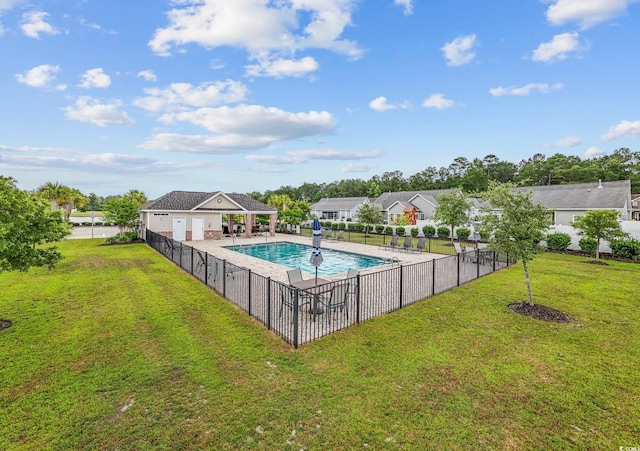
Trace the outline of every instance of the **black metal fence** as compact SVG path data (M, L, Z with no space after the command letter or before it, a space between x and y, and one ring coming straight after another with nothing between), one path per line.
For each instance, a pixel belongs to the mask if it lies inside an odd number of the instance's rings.
M513 260L508 255L489 250L479 250L408 265L394 265L376 272L371 272L317 286L307 290L298 289L261 275L183 243L147 230L146 235L147 244L219 294L239 307L294 347L307 343L365 320L385 314L451 289L512 264Z

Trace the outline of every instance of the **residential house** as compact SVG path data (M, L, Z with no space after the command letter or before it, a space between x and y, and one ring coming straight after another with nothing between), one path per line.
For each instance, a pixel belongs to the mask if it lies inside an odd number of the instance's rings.
M348 197L346 198L325 198L315 203L311 207L311 215L314 215L321 219L339 221L355 221L357 217L357 212L360 206L371 203L367 197Z
M211 239L222 239L225 234L237 232L239 224L234 224L234 216L241 215L244 231L244 236L249 237L256 232L255 221L255 216L259 214L269 215L270 219L269 233L274 236L277 213L276 209L253 199L243 194L216 192L205 192L173 191L140 207L142 225L146 229L170 237L178 241L183 241Z
M448 190L429 190L425 191L414 191L392 192L384 193L372 202L381 210L383 216L383 220L390 222L397 220L403 216L407 207L415 207L416 220L423 220L432 219L437 205L437 197Z
M640 194L632 194L632 219L638 221L640 221Z
M602 182L524 187L516 188L520 190L532 190L532 202L541 204L548 208L554 209L554 225L570 225L576 217L583 214L588 210L604 209L618 211L620 220L626 221L631 219L631 210L632 206L631 195L631 186L629 180Z

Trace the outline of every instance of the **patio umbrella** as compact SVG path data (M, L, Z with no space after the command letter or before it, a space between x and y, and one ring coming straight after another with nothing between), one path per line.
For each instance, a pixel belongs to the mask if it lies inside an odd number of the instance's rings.
M313 236L312 243L313 249L310 258L310 262L316 269L315 275L317 284L317 278L318 266L323 263L323 258L321 254L320 248L322 237L322 232L320 222L316 217L313 222L312 226L313 232Z

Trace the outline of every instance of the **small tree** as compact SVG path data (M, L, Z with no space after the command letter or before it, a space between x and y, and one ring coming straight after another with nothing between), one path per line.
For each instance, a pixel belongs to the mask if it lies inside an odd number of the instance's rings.
M111 222L119 227L119 235L124 236L125 229L132 229L137 225L140 215L138 202L135 197L125 196L121 197L113 197L106 201L103 207L104 217L105 221Z
M374 205L370 203L365 203L358 208L357 212L357 216L360 223L364 225L365 231L365 235L368 233L369 229L372 225L379 224L383 221L383 216L379 209Z
M552 223L551 210L540 204L532 204L532 192L515 191L513 185L496 183L492 181L484 197L494 209L500 209L499 214L489 208L484 209L484 214L481 218L482 229L492 232L492 247L516 257L522 263L530 306L534 306L528 267L529 262L533 260L537 254L546 251L538 242L544 240L546 231ZM523 306L526 301L522 301Z
M31 267L40 267L45 266L52 268L63 258L55 246L41 247L43 243L58 241L69 234L69 228L64 222L61 212L52 210L50 201L36 198L28 193L17 188L14 179L0 176L0 272L7 271L26 271Z
M471 204L466 198L462 190L458 188L444 193L437 197L438 204L435 209L434 215L434 219L450 227L450 234L451 240L453 243L454 231L455 227L464 225L469 222L469 217Z
M600 243L602 239L609 241L627 237L628 235L622 231L618 218L618 212L614 210L589 210L583 215L579 216L572 222L572 226L577 229L580 236L597 240L597 246L595 250L596 260L599 260L599 253Z

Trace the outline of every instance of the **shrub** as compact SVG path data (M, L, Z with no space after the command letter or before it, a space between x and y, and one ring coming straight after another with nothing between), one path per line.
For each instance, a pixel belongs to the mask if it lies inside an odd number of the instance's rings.
M375 231L380 234L384 232L385 228L385 226L381 225L376 225L375 227Z
M581 251L590 254L595 254L598 244L597 245L597 240L592 238L585 238L587 237L579 239L579 244Z
M490 234L488 231L484 230L479 230L478 232L482 241L486 241L490 238Z
M571 243L571 235L564 233L554 233L547 235L546 240L548 249L559 251L563 251L567 249Z
M640 255L640 241L636 239L630 238L632 239L625 239L613 240L609 243L612 250L613 256L620 258L626 258L637 259Z
M338 222L337 228L340 230L345 230L346 228L346 223L342 222L340 222L339 224Z
M133 231L128 231L121 234L106 238L105 243L108 244L121 244L135 242L138 238L137 232Z
M425 225L422 229L423 233L425 237L431 237L435 236L436 232L436 228L430 225Z
M450 231L448 227L438 227L437 230L437 234L439 238L448 238L450 234Z
M396 234L400 236L405 236L405 228L401 226L397 227L396 228Z
M419 229L415 227L414 227L410 229L411 236L413 237L417 237L419 233Z
M389 235L393 234L393 227L391 226L386 226L385 230L385 234Z
M469 237L471 233L471 230L467 228L458 228L456 232L457 238L460 240L467 240Z

